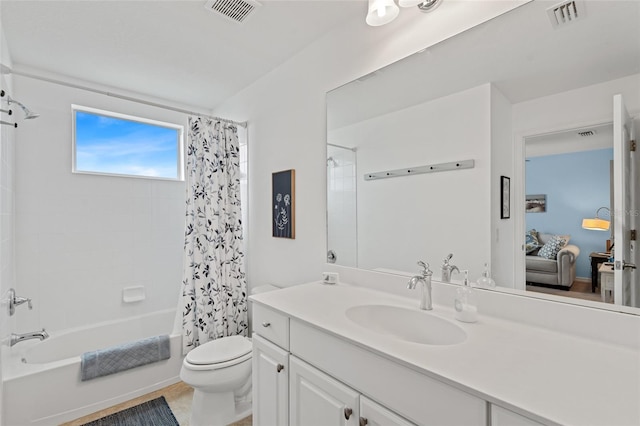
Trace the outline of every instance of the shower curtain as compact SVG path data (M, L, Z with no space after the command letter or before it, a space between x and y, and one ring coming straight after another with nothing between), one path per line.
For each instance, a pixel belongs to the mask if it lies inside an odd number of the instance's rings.
M236 127L210 118L190 117L186 159L187 189L182 293L183 355L199 345L218 338L233 335L248 335L246 282L242 244L243 237L241 221L239 147Z

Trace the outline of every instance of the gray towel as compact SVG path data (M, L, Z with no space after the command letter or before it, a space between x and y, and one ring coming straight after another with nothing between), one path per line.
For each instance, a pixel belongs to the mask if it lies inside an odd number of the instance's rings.
M126 370L139 366L170 358L170 344L168 335L161 335L119 345L104 349L84 353L81 357L81 380L84 381Z

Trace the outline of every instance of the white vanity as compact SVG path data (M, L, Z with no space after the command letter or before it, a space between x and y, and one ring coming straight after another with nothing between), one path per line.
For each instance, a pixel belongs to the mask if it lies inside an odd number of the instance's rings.
M576 424L640 425L640 355L636 348L609 344L483 314L475 324L456 322L451 308L445 304L450 286L434 282L435 302L433 311L418 311L417 300L347 284L327 285L317 282L252 296L254 352L253 357L254 425L488 425ZM425 344L412 332L417 324L406 323L407 332L392 333L381 329L379 324L368 327L361 316L356 322L348 313L361 306L383 306L401 310L415 310L420 315L436 317L467 335L461 343Z

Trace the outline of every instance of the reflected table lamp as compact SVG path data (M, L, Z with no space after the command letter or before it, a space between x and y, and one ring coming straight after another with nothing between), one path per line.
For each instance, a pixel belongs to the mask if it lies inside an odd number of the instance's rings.
M610 213L609 208L605 207L599 207L596 212L595 218L584 218L582 222L582 228L590 230L607 231L610 227L610 221L599 217L599 212L603 209Z

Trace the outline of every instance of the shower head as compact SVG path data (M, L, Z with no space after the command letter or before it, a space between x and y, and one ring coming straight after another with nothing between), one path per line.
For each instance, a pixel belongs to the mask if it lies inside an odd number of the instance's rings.
M27 107L20 102L14 99L12 99L8 94L7 97L7 104L10 105L13 103L17 104L23 111L25 115L24 119L34 119L40 116L38 115L40 114L35 113L27 108Z
M336 167L338 164L336 160L331 156L327 158L327 166L330 167Z

